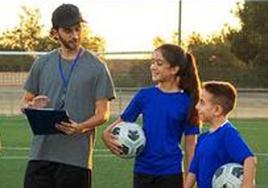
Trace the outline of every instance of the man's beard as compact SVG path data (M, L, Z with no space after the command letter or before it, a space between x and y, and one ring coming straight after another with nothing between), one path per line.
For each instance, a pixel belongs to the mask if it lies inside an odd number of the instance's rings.
M68 40L63 39L59 34L59 38L58 38L59 40L65 48L72 51L78 49L79 45L79 40L76 39Z

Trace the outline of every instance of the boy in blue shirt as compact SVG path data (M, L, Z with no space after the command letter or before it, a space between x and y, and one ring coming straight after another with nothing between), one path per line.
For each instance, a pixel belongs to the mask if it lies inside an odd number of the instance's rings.
M210 81L203 84L200 100L196 106L201 121L209 124L210 128L208 132L201 134L198 140L193 160L192 160L189 171L185 183L185 188L192 188L196 181L199 188L211 188L212 186L211 182L215 171L221 166L227 163L233 162L243 165L244 171L244 176L241 188L254 188L255 171L256 161L252 151L239 134L239 133L228 119L228 115L234 108L236 101L237 93L234 87L229 82L222 82Z

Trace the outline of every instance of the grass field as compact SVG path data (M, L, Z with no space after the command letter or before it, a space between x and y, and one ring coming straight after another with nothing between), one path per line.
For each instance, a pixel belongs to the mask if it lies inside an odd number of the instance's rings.
M0 131L2 139L2 144L3 146L0 158L0 188L21 188L22 186L24 173L27 161L31 139L31 132L24 117L0 117ZM133 160L126 160L115 157L108 152L100 140L99 134L101 133L102 128L99 127L94 160L94 171L93 182L94 188L132 188L132 170ZM256 153L258 159L257 174L257 188L268 188L268 138L267 134L268 132L268 119L235 119L233 121L244 137Z

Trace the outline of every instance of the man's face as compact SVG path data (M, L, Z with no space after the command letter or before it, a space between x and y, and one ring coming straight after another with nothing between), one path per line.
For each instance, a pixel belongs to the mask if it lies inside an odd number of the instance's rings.
M81 26L82 25L78 24L68 28L61 28L61 27L56 30L55 35L58 40L62 46L69 50L76 50L80 47L81 33Z

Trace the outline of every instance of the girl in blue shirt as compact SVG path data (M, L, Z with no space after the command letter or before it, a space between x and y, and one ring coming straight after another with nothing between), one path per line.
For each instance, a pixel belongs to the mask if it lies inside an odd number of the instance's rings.
M143 128L146 139L146 145L144 151L135 159L134 176L134 188L178 188L183 186L183 153L180 145L182 136L185 135L185 144L186 162L190 162L192 158L196 141L196 136L199 132L199 121L196 111L194 107L199 99L200 82L194 57L178 46L170 44L164 44L155 50L152 55L152 63L150 68L153 80L156 84L155 86L144 88L138 91L128 106L118 119L103 132L103 139L106 145L114 154L118 155L122 152L120 146L111 133L111 129L117 124L122 121L131 122L135 122L141 113L143 120Z

